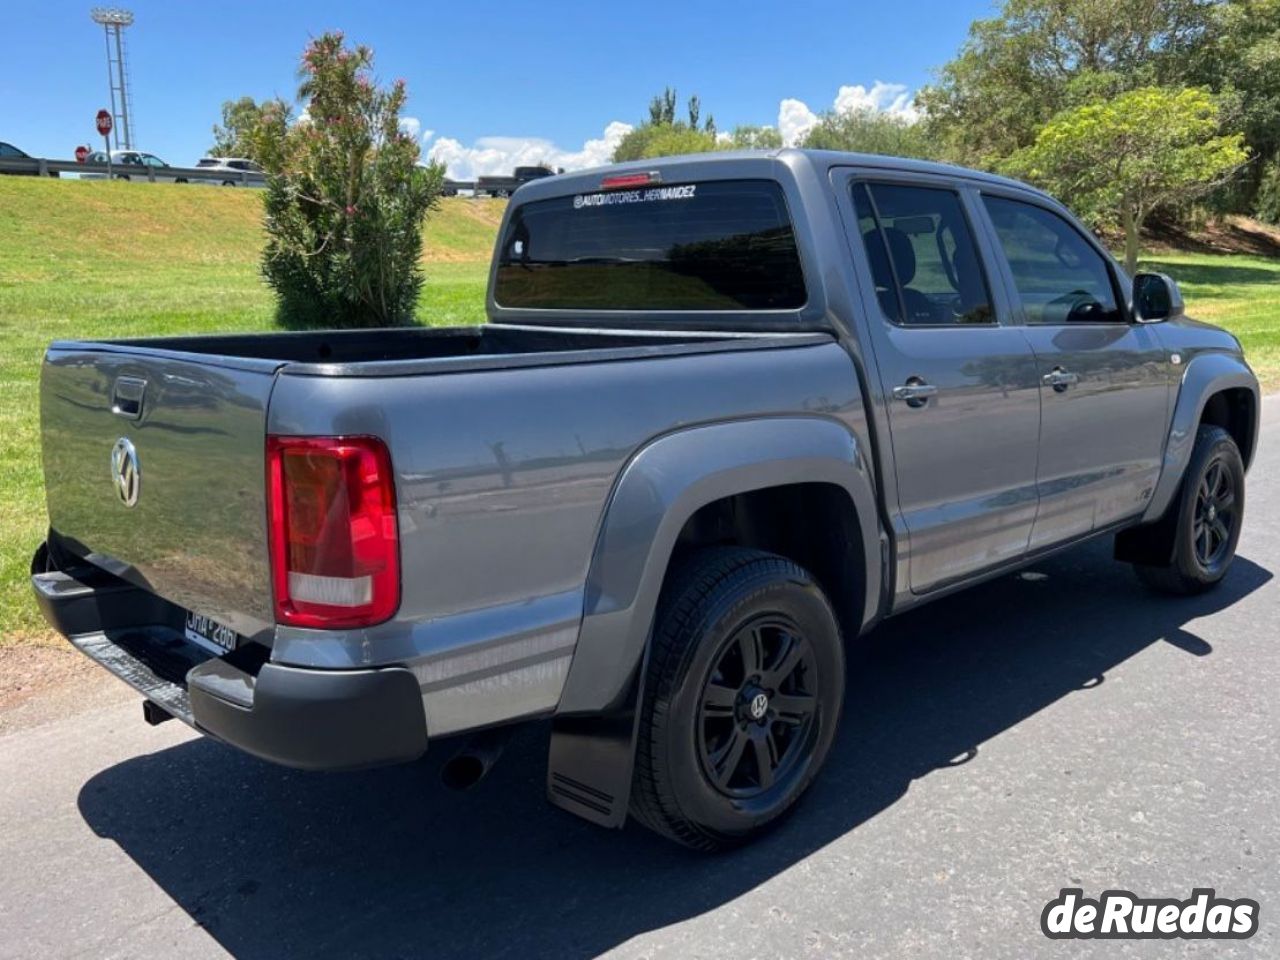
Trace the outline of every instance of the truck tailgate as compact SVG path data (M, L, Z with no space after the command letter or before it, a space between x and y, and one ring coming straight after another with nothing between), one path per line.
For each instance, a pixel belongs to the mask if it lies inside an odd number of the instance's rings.
M173 602L251 636L269 628L272 618L265 499L265 439L267 406L279 361L246 359L227 363L200 356L146 348L56 343L46 353L41 382L43 461L50 527L67 547L102 567Z

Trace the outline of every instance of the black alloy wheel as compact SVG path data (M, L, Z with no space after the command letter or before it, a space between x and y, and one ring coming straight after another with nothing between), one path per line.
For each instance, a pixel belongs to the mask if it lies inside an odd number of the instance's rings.
M810 738L816 705L817 667L807 640L792 619L774 615L765 615L741 626L723 646L704 684L698 738L699 753L706 775L718 790L731 797L748 798L759 795L791 772Z

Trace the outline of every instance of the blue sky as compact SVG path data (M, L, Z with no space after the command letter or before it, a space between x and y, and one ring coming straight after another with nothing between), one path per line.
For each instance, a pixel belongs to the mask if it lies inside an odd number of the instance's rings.
M140 0L127 4L137 21L127 32L135 109L135 144L175 164L190 165L207 149L222 101L247 94L259 98L294 94L296 58L309 37L334 27L374 48L381 79L406 78L410 94L406 115L416 118L427 149L449 162L455 176L486 172L518 161L545 159L568 167L601 157L627 124L643 119L650 96L672 83L683 97L697 92L722 129L741 123L778 124L783 100L783 132L801 130L808 117L835 104L872 103L884 109L909 110L909 95L955 52L972 19L992 12L986 0L901 0L891 3L622 2L421 3L231 0L196 4ZM97 143L91 118L107 101L103 32L89 17L90 2L7 3L0 45L0 136L35 155L67 157L78 143Z

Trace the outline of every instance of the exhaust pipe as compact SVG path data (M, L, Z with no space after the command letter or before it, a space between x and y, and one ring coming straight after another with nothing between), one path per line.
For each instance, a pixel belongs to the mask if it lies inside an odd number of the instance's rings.
M511 735L512 728L508 726L482 731L470 737L453 757L445 763L441 771L441 780L446 787L459 791L467 790L475 785L489 773L501 755Z

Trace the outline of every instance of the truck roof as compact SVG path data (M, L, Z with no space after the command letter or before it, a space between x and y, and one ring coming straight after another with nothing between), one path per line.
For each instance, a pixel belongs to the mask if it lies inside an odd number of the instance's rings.
M885 155L795 148L781 148L772 150L752 150L720 151L641 160L591 168L542 179L522 187L521 199L564 193L564 186L573 181L598 179L604 171L658 170L679 166L683 175L694 174L701 176L713 175L718 167L742 167L770 160L781 162L789 166L804 164L822 173L833 166L853 166L957 177L975 181L1014 187L1048 197L1044 192L1026 183L986 172L951 164Z

